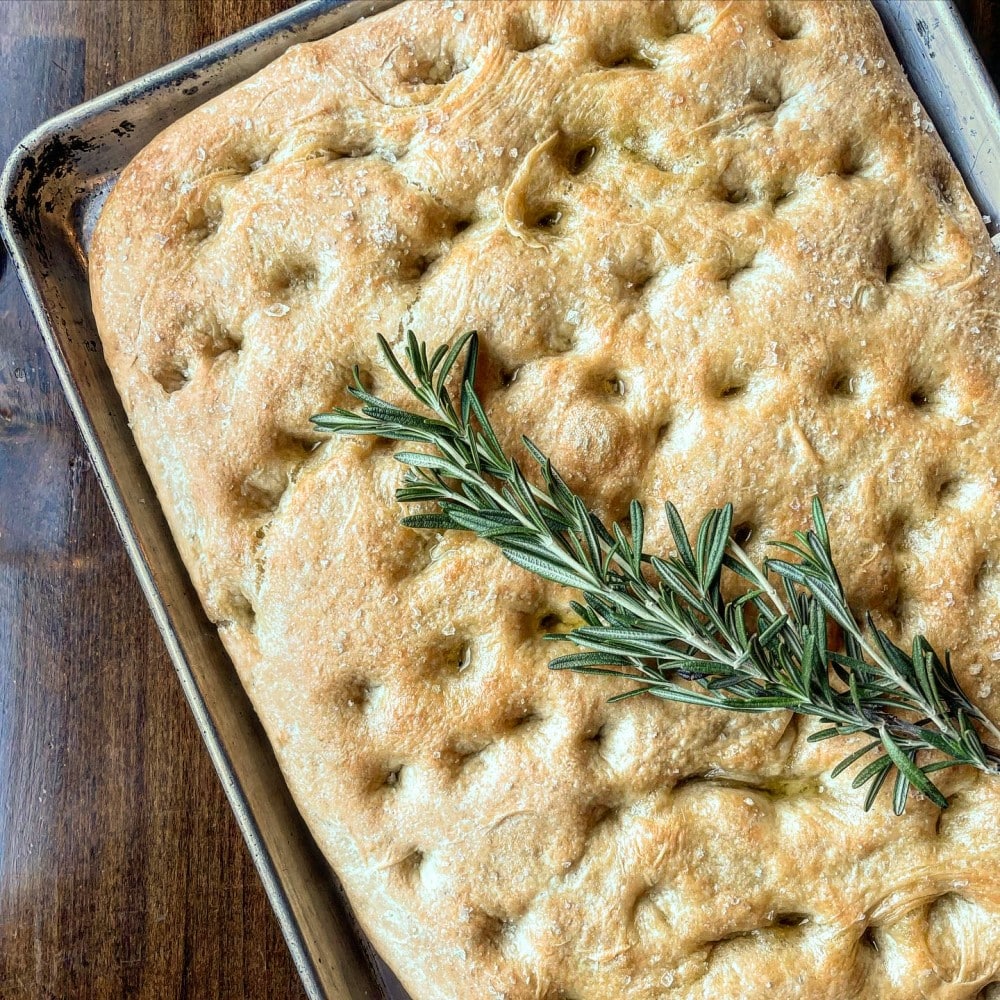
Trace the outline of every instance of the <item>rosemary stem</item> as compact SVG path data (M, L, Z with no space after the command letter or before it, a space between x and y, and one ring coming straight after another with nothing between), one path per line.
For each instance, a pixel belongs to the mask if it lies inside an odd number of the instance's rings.
M767 577L753 562L739 543L732 539L729 545L729 550L733 555L753 576L754 583L766 595L780 615L788 615L788 611L777 590L771 583Z

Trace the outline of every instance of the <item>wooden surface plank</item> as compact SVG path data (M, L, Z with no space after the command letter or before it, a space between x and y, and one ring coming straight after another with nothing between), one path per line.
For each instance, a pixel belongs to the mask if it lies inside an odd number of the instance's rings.
M0 252L0 999L13 1000L88 998L295 998L303 995L276 924L131 571L21 291ZM0 156L34 125L65 108L291 5L283 0L0 0ZM996 77L1000 47L1000 12L993 0L959 0L961 8Z
M0 996L5 1000L89 998L294 998L304 996L283 940L124 553L13 271L0 276ZM0 150L4 157L17 139L49 116L290 5L279 0L80 2L9 1L0 3Z

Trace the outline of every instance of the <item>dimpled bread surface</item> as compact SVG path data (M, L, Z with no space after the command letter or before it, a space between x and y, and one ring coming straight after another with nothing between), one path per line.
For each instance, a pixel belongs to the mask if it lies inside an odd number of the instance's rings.
M570 593L513 567L486 541L401 527L393 446L366 439L330 439L311 430L309 415L347 405L353 365L376 393L404 402L375 337L399 347L406 329L435 346L474 328L483 340L478 389L505 445L523 459L526 432L602 517L622 519L633 496L646 505L650 551L671 551L662 502L672 498L689 524L729 500L752 555L807 524L811 496L822 496L849 599L902 641L919 631L953 653L959 679L989 714L1000 718L1000 350L997 264L980 216L903 76L871 7L862 2L428 2L407 3L286 55L167 129L122 173L100 220L90 260L94 305L107 359L182 556L263 723L299 808L347 891L360 922L416 1000L588 1000L670 998L982 998L1000 995L1000 863L1000 781L960 767L937 775L952 804L945 813L913 794L903 817L893 817L888 790L867 814L848 774L829 774L856 741L805 742L817 724L783 714L747 716L638 698L608 705L618 683L546 670Z

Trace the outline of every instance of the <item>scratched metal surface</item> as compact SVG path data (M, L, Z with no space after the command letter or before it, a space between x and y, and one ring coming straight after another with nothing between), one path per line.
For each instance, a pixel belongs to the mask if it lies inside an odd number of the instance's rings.
M931 121L951 153L984 217L990 234L995 237L1000 230L1000 105L995 87L953 4L944 0L874 0L888 35Z
M134 446L115 389L101 355L89 305L86 259L94 222L121 169L161 129L207 99L256 71L293 43L323 36L395 0L312 0L53 120L23 140L9 160L0 187L0 226L132 561L219 776L251 851L311 1000L406 1000L405 993L365 941L338 894L336 885L293 807L272 754L217 637L192 590ZM953 6L945 0L873 0L916 90L957 162L994 234L1000 219L1000 120L995 92Z

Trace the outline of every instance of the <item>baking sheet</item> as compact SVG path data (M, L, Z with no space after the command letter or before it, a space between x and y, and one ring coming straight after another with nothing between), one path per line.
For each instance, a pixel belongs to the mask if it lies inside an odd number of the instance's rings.
M274 908L310 1000L405 1000L405 993L366 942L293 805L268 744L229 661L190 584L132 440L121 405L103 358L89 303L86 262L92 227L122 167L166 125L273 60L291 44L320 37L391 5L396 0L311 0L49 121L20 143L7 163L0 186L0 228L37 319L139 579L176 668L185 693ZM931 119L954 157L993 234L1000 232L1000 113L996 93L954 7L945 0L874 0L888 33Z
M292 44L318 38L391 5L391 0L312 0L55 118L26 137L12 153L0 182L0 229L26 292L140 582L179 675L182 686L273 907L309 1000L405 1000L406 994L364 939L294 806L262 730L215 631L206 618L175 549L154 492L137 453L113 382L104 362L91 310L86 262L93 225L114 182L124 165L172 121L266 65Z
M1000 233L1000 105L996 89L953 3L942 0L873 0L893 47L928 115L929 124L936 128L956 163L983 216L991 238Z

